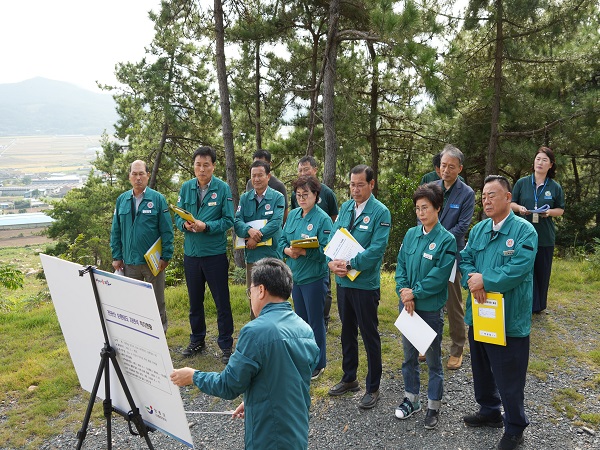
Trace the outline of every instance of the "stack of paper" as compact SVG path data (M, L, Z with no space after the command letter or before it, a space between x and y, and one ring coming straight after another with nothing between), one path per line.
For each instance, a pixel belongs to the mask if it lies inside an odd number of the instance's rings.
M350 233L347 229L342 227L336 231L324 250L324 254L332 260L342 260L349 261L358 254L363 252L365 250L362 246ZM353 282L360 273L360 271L353 269L348 272L347 277Z

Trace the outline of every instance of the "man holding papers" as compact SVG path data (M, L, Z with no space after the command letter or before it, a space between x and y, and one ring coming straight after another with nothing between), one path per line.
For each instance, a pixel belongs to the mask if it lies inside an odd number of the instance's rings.
M184 269L190 305L189 319L191 328L190 343L182 353L187 358L202 351L205 347L206 327L204 306L205 290L207 282L216 305L219 336L217 342L222 352L221 360L226 365L232 351L234 326L231 309L228 282L229 261L226 254L227 242L227 231L233 226L233 200L229 185L214 175L216 152L212 147L202 146L197 149L192 156L195 178L187 181L181 187L177 205L193 215L193 220L185 220L177 213L175 219L177 228L184 232Z
M391 218L388 208L374 197L372 193L375 182L373 169L365 165L357 165L350 171L350 191L352 198L341 206L339 215L333 227L332 240L337 230L346 229L364 250L347 260L341 259L331 259L328 264L330 269L336 276L338 309L342 325L341 340L343 356L342 367L344 373L341 381L328 391L333 397L350 391L355 392L359 390L359 384L357 380L358 356L358 328L360 330L367 354L368 370L366 381L366 392L359 404L360 408L369 409L375 406L379 398L379 388L382 370L380 337L378 330L378 307L380 295L380 268L389 237ZM351 279L348 275L354 271L359 272L357 277Z
M413 196L417 217L421 224L409 230L406 234L398 254L396 273L396 290L400 299L400 312L404 309L411 315L415 312L435 331L436 336L425 354L429 372L427 413L424 422L425 429L434 429L438 422L443 392L444 375L441 352L441 347L444 322L443 308L448 298L448 280L455 262L457 245L454 236L442 226L437 217L445 200L441 188L436 182L419 186ZM403 333L404 361L402 365L405 393L402 403L396 409L395 414L398 419L405 419L421 409L419 396L420 392L420 373L418 357L419 352Z
M125 276L152 283L164 331L167 331L167 316L164 297L165 283L165 274L164 270L172 257L174 249L173 244L174 235L172 221L166 201L163 195L147 186L149 180L147 164L143 161L137 160L131 164L129 172L129 180L133 189L121 194L117 200L113 218L110 241L113 260L112 266L116 270L123 270ZM155 243L160 237L162 250L158 267L159 273L155 276L146 262L144 255Z
M266 161L256 160L251 164L251 181L254 189L244 193L241 197L235 217L234 226L235 232L238 237L244 239L246 243L245 254L247 287L250 287L252 264L261 259L267 257L281 258L277 245L281 235L285 206L285 200L282 194L268 186L270 175L270 166ZM256 318L251 308L251 319ZM262 226L256 224L260 222Z
M465 425L475 427L487 426L504 429L504 433L498 445L498 449L514 449L523 442L523 432L529 423L524 410L524 391L529 355L529 340L533 294L533 268L538 242L537 232L529 222L515 215L511 210L511 199L510 184L506 178L498 175L489 175L484 181L482 196L483 209L488 218L474 226L470 233L468 244L461 253L460 269L463 275L462 285L470 290L466 304L465 321L469 327L468 335L471 354L475 399L479 405L479 412L464 417ZM486 302L487 292L496 292L503 295L504 301L506 346L480 342L474 330L471 301L482 303ZM503 406L504 416L500 413Z

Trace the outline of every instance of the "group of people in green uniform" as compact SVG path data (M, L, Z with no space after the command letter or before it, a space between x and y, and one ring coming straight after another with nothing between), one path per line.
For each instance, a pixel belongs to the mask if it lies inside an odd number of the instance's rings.
M170 378L179 386L195 383L204 392L230 399L244 393L244 400L233 416L246 418L246 448L308 447L309 383L320 376L326 367L326 337L331 304L331 273L335 275L337 305L341 324L342 379L328 390L331 397L359 391L358 370L358 331L365 347L368 367L364 393L357 405L364 410L377 406L382 367L378 319L381 262L387 246L392 219L389 209L374 197L375 175L370 166L356 165L349 173L350 199L338 207L334 191L317 179L317 161L310 155L298 161L298 175L293 182L289 215L286 188L271 172L269 151L257 150L250 171L249 189L241 197L235 214L229 185L213 175L217 155L211 147L200 147L192 157L196 177L182 184L177 205L193 214L195 221L175 217L176 228L184 233L184 266L190 304L190 343L182 352L185 357L201 352L205 346L204 293L208 283L217 308L218 342L226 368L223 372L208 374L188 368L175 370ZM419 315L434 331L436 338L422 356L407 338L402 339L404 358L402 366L405 394L394 415L403 420L420 411L420 361L426 361L429 372L424 428L433 429L438 424L444 384L441 344L445 310L449 319L451 343L446 368L454 370L462 367L464 342L469 342L477 412L463 418L467 426L505 428L497 448L514 449L521 443L528 422L524 409L524 387L528 361L531 314L545 310L555 233L553 219L564 212L564 194L555 179L556 163L552 149L541 147L535 157L531 175L518 180L513 190L507 178L491 174L483 181L482 206L487 218L470 229L475 203L475 193L460 176L465 158L458 148L448 144L439 155L439 166L413 193L417 225L407 231L399 251L395 278L400 312ZM131 164L130 179L133 188L117 199L111 238L115 270L153 283L165 331L167 323L164 307L164 270L173 254L173 231L165 198L147 187L148 169L141 160ZM233 352L233 326L228 285L227 232L232 226L245 254L251 321L242 328ZM488 292L501 292L505 302L506 346L480 342L474 334L471 302L485 303ZM334 235L348 233L363 249L349 258L327 257L323 249ZM162 239L161 271L157 277L147 272L142 254L160 235ZM468 290L463 308L462 290ZM286 378L285 389L281 390L281 377Z

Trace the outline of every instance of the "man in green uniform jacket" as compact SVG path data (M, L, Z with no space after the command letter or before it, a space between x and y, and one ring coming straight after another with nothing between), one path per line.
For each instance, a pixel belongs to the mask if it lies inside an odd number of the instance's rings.
M152 189L147 187L149 179L147 166L144 161L136 160L130 165L129 178L133 189L122 194L117 198L112 224L110 242L114 269L123 271L125 276L152 283L164 331L166 332L168 323L164 297L165 283L165 269L173 255L174 248L173 243L174 237L172 221L166 201L163 195ZM159 265L159 273L155 276L150 269L143 255L153 246L160 236L162 248Z
M233 226L233 200L229 185L214 175L216 152L212 147L201 146L194 153L192 157L196 177L185 182L181 188L177 205L194 215L195 222L187 221L177 215L176 220L177 228L184 232L184 267L190 305L189 319L191 328L190 343L182 353L187 358L203 350L205 346L206 326L204 305L205 285L208 284L217 310L217 322L219 334L217 343L222 352L221 361L226 364L232 352L234 326L230 303L230 296L228 280L229 266L227 255L227 231Z
M338 229L345 227L365 250L348 261L336 259L328 262L330 270L336 275L338 308L342 325L341 340L343 356L342 366L344 374L341 381L329 390L329 394L335 396L350 391L355 392L359 390L357 378L358 356L357 325L360 330L367 356L368 370L366 381L366 392L359 404L360 408L369 409L375 406L379 398L379 388L382 370L381 351L381 343L378 328L378 307L380 296L380 268L389 237L391 216L388 208L374 197L372 193L375 183L373 169L365 165L357 165L350 171L350 189L352 198L341 206L339 215L333 227L331 235L333 237ZM353 269L361 272L353 281L346 276Z
M537 233L530 223L514 214L511 209L510 183L503 176L491 175L484 180L482 196L483 209L488 218L474 226L470 233L468 244L461 253L460 267L463 287L470 290L466 304L465 321L469 327L468 335L470 344L475 398L480 407L479 412L464 417L465 425L474 427L487 426L498 428L504 427L505 432L498 446L500 450L515 449L523 440L523 431L529 423L524 410L524 391L529 355L529 337L531 325L531 312L533 297L533 268L538 242ZM506 346L496 345L475 340L472 312L472 298L479 303L485 303L487 292L498 292L503 295L505 320ZM504 410L504 416L499 412L502 405Z
M176 370L171 375L172 382L179 386L194 384L205 393L227 399L233 399L244 393L244 400L233 413L233 417L245 417L245 450L293 449L304 450L308 447L310 388L311 375L319 359L319 349L310 326L294 313L288 300L292 289L292 275L290 270L281 260L265 258L255 264L251 276L252 283L249 292L252 307L257 318L247 324L241 329L236 349L227 366L221 373L208 373L194 370L188 367Z
M242 195L235 215L234 228L236 236L245 239L246 243L245 250L246 272L247 287L250 287L250 276L252 264L265 257L272 257L281 259L281 255L278 250L278 242L282 232L283 219L285 207L285 202L282 194L268 186L270 175L270 165L262 160L255 160L251 166L251 180L254 188ZM267 221L264 225L253 227L248 223L256 220ZM257 245L268 241L272 238L271 245ZM254 318L251 309L251 318Z

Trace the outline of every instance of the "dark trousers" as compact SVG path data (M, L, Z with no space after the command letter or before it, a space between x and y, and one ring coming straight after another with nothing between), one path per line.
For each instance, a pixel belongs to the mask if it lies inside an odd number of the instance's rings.
M325 280L326 292L324 308L324 314L323 314L325 321L330 321L330 312L332 304L331 280L330 272L328 269L327 274Z
M196 257L184 255L184 269L190 304L189 318L191 329L190 341L194 342L205 341L206 327L204 306L205 286L207 282L214 299L217 311L217 322L219 334L217 343L221 349L231 348L233 343L232 333L234 329L230 301L230 296L228 282L228 271L229 265L226 254L212 256Z
M533 277L533 303L532 312L539 312L545 310L547 306L547 297L551 273L551 270L553 258L554 246L549 247L538 247L534 264Z
M359 360L358 347L358 329L360 331L367 355L368 371L366 381L366 393L376 392L379 388L382 371L381 346L380 337L378 331L378 307L380 296L380 290L365 290L350 288L344 288L337 284L337 298L339 314L342 325L341 340L343 356L342 367L344 374L342 378L342 382L351 382L356 380Z
M469 327L468 335L471 352L471 360L475 398L480 407L480 414L488 416L500 411L500 405L504 407L504 425L506 434L518 435L528 426L529 422L524 410L524 392L529 355L529 336L520 338L512 337L507 337L507 345L503 346L479 342L474 340L473 333L473 327Z

